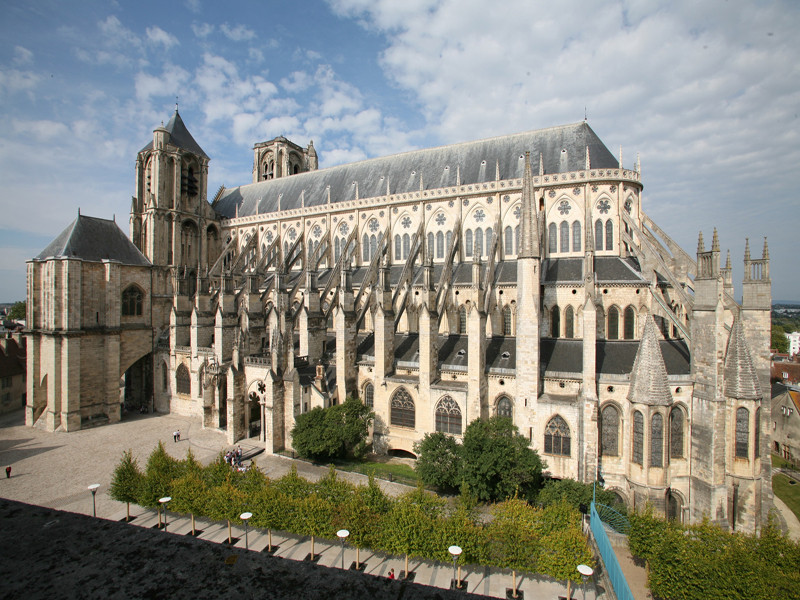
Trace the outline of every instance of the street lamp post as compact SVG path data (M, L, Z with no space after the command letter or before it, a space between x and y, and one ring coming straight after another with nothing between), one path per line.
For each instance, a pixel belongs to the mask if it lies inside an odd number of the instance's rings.
M349 531L345 529L341 529L335 534L339 537L341 544L341 567L344 571L344 545L346 538L350 535Z
M159 499L159 502L163 508L164 512L164 531L167 532L167 526L168 522L167 515L167 503L171 501L172 498L168 496Z
M462 552L462 548L456 545L453 545L448 548L448 552L452 555L453 559L453 589L461 589L461 580L460 565L458 568L458 576L456 570L458 558Z
M89 484L88 489L92 492L93 508L93 515L96 519L96 494L97 490L100 486L100 484L95 483L90 485Z
M240 519L244 522L245 526L245 535L246 549L249 549L248 540L248 520L252 517L252 513L248 512L245 512L240 515Z
M585 593L585 586L587 577L590 577L593 573L593 569L585 564L581 564L577 566L577 571L581 574L583 582L583 600L586 598Z

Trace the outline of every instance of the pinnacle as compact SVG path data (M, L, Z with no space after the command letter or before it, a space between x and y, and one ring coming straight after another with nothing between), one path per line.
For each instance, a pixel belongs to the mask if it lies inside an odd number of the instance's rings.
M673 402L669 387L667 373L661 350L655 322L653 316L647 316L641 341L635 359L632 371L628 397L630 401L642 404L668 406Z

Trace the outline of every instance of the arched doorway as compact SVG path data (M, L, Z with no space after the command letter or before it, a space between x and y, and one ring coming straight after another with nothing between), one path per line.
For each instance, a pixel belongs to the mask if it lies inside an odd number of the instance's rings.
M150 412L154 411L153 397L152 354L146 354L129 367L122 377L121 386L121 399L124 408L122 416L133 413Z
M672 520L681 523L683 522L683 502L680 495L668 488L666 499L666 515L668 520Z

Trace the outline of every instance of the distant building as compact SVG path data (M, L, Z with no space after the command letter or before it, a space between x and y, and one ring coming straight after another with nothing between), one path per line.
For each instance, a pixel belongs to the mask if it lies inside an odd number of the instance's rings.
M788 460L795 462L800 466L800 387L780 384L773 384L772 389L772 404L771 415L773 423L772 444L772 452Z
M608 488L632 509L650 504L671 518L694 523L707 517L724 526L749 531L761 528L772 504L767 408L771 297L768 246L753 258L746 242L741 305L735 299L730 256L724 261L716 229L707 249L701 234L694 257L680 248L644 211L640 165L626 170L585 122L421 150L318 170L313 143L304 148L281 137L254 146L252 182L220 190L207 201L208 158L176 112L137 156L129 240L113 222L81 215L28 265L28 424L69 431L121 419L123 405L201 417L205 427L222 429L231 441L254 436L269 453L292 447L291 431L298 414L356 396L376 412L371 439L375 452L410 456L425 433L442 431L460 438L469 421L494 415L508 416L546 461L551 476L593 482L601 473Z
M0 413L5 413L24 408L26 401L26 340L19 333L15 334L7 333L0 341Z
M796 385L800 384L800 359L796 354L793 358L783 354L775 354L771 364L771 381L782 383L788 385Z
M785 334L788 339L789 343L789 348L788 353L791 357L800 353L800 332L794 332Z

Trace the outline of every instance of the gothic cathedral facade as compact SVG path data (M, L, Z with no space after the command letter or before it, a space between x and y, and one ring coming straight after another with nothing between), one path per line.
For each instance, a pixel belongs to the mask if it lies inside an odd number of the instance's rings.
M772 504L768 418L760 409L768 389L771 291L766 240L761 258L752 258L747 244L741 302L735 300L729 253L723 266L717 230L707 251L701 232L696 257L685 252L643 211L641 168L623 168L586 122L407 153L319 170L313 142L304 148L282 137L254 145L253 182L207 194L208 158L176 112L138 154L128 239L115 222L81 215L28 265L28 355L27 424L65 432L120 420L131 409L197 415L206 427L225 430L229 442L256 436L269 453L292 448L291 431L297 414L355 397L374 409L373 451L410 456L425 433L442 430L459 438L470 421L495 415L509 416L547 463L550 476L592 482L600 477L632 509L649 503L671 518L693 523L707 516L723 526L745 531L759 530Z

